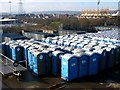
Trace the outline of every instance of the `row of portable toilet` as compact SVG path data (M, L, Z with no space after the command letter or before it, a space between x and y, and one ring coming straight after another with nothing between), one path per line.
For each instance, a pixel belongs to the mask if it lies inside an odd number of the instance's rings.
M59 36L58 36L54 38L50 38L50 37L43 40L43 42L50 44L58 45L61 46L65 46L75 48L83 48L84 46L89 44L90 45L94 46L100 44L108 44L106 45L113 44L111 45L119 44L119 40L106 38L106 39L99 38L101 39L97 38L94 38L96 37L92 38L80 37L79 35L77 36L78 35L74 36L71 38L71 35L70 37L68 36L63 36L62 38Z
M17 47L22 47L23 49L22 53L19 55L17 56L21 57L21 56L27 59L28 61L28 65L34 74L38 76L41 75L48 74L46 73L51 73L55 75L59 75L60 76L66 80L71 80L80 77L97 74L100 71L102 71L108 68L110 68L119 63L120 63L120 61L118 57L120 57L120 50L119 45L104 45L103 43L98 46L96 46L92 47L96 49L92 50L90 50L88 46L88 49L77 49L72 48L63 46L59 46L46 44L38 41L30 41L26 40L22 41L22 40L20 41L13 41L9 42L8 46L14 47L15 47L15 50L17 50ZM14 44L12 43L17 44L14 46L14 45L10 45L11 43ZM26 52L26 56L24 53L24 52ZM87 48L87 46L85 47ZM4 47L4 44L3 45ZM6 45L5 46L6 48ZM14 54L13 55L14 57Z
M18 60L19 61L24 60L23 57L24 56L23 53L23 47L18 44L18 43L14 41L10 41L8 42L3 42L2 45L2 54L3 54L9 58L15 61Z

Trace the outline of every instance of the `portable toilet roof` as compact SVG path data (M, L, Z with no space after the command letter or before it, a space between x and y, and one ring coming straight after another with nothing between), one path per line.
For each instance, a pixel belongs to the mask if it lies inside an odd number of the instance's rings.
M71 58L76 57L77 59L77 56L73 54L68 53L61 56L63 57L61 58L65 58L66 60L70 60Z
M76 53L80 53L86 51L82 49L75 49L71 51L75 54Z

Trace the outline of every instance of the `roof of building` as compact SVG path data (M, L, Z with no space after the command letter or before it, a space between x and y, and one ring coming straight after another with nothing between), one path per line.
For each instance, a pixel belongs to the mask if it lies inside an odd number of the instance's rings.
M12 19L6 18L4 19L0 19L0 22L9 21L16 21L18 19Z

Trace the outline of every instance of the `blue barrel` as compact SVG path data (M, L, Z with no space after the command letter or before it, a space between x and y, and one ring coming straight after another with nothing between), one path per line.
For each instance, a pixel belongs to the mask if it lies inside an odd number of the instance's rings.
M102 49L100 48L95 50L92 52L99 53L99 57L98 68L99 72L104 71L107 67L106 68L107 58L107 53L105 49Z
M65 54L61 51L55 50L57 51L53 51L52 54L52 74L56 76L60 76L61 74L61 60L60 55L61 55Z
M76 79L78 76L78 59L75 55L71 54L63 54L65 55L61 56L62 60L61 58L61 78L63 78L63 79L68 81L71 80Z
M33 74L37 76L40 76L46 74L46 67L45 56L46 58L45 53L43 53L40 51L35 51L37 52L33 52L33 64L32 62L33 66Z
M84 52L88 55L89 55L89 62L88 75L93 75L98 73L98 65L99 59L99 55L100 54L89 51Z
M78 58L78 75L79 79L81 77L83 77L88 75L88 68L89 56L83 52L80 52L75 54Z

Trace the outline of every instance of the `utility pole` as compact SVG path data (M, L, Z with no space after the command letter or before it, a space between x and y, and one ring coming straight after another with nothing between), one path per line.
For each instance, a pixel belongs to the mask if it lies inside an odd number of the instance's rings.
M18 2L19 6L18 13L20 14L24 14L23 5L23 4L22 0L19 0L19 4Z
M98 0L97 7L98 5L97 10L97 18L99 14L99 8L100 0Z
M9 1L10 9L10 18L11 16L11 3L13 2Z

